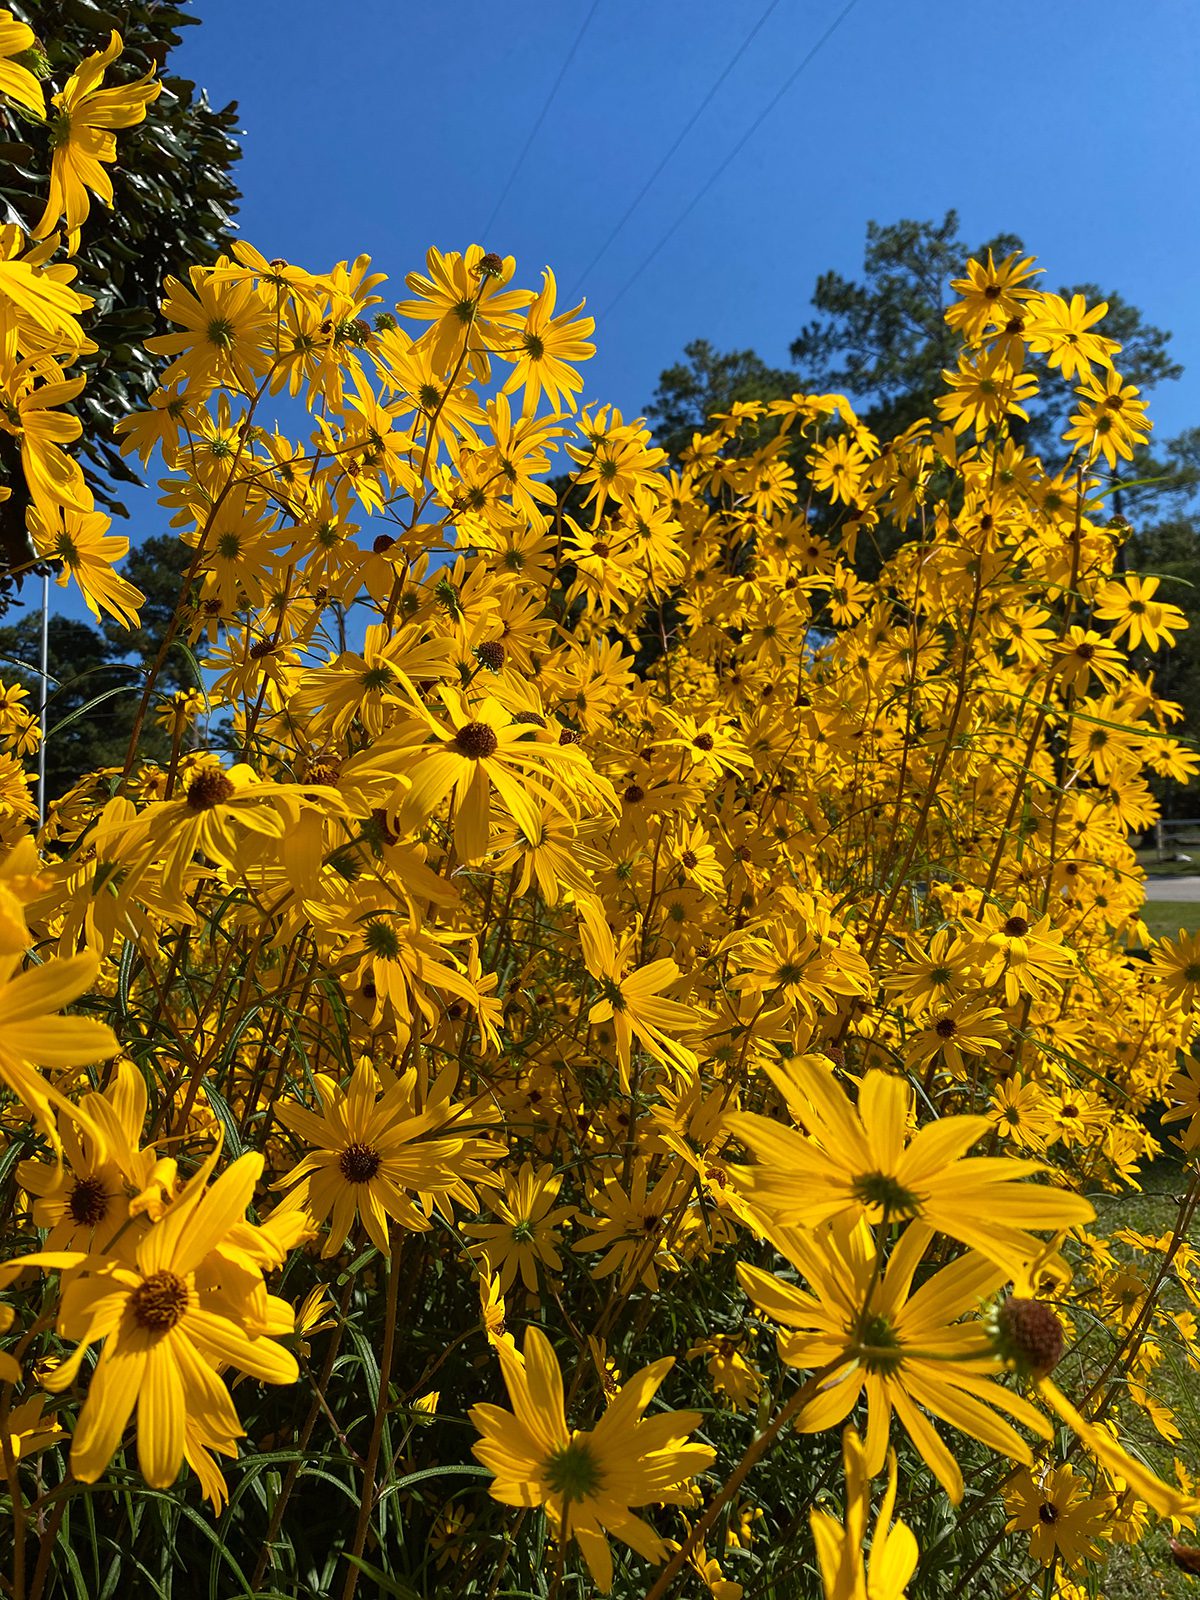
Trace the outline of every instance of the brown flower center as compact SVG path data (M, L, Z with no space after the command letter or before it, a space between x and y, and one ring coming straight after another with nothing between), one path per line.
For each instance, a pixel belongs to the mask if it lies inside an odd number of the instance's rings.
M226 801L234 792L234 785L220 768L210 767L202 770L192 779L186 793L186 803L190 810L199 812L216 807Z
M1050 1373L1062 1357L1065 1346L1065 1335L1061 1321L1051 1307L1043 1301L1009 1296L1001 1305L996 1316L997 1341L1001 1353L1019 1366L1040 1376Z
M481 722L471 722L459 729L454 737L454 748L462 755L473 760L485 759L493 755L498 747L499 741L496 733L488 724Z
M67 1204L67 1209L73 1221L82 1226L94 1227L104 1220L108 1207L108 1198L104 1183L98 1176L80 1178L71 1191Z
M354 1142L341 1152L338 1164L343 1177L350 1183L358 1184L368 1182L376 1176L381 1164L381 1155L371 1146L361 1142Z
M129 1304L135 1318L143 1328L156 1332L166 1332L177 1325L187 1311L189 1296L187 1285L182 1277L166 1268L147 1276L130 1297Z

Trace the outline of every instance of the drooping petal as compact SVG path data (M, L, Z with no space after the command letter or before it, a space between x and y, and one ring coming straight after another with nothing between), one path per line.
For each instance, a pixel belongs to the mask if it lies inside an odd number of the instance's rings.
M106 1344L91 1380L87 1396L73 1438L70 1461L73 1474L83 1482L95 1482L102 1476L119 1446L127 1423L138 1401L149 1357L150 1339L134 1334L130 1340L111 1340Z
M148 1352L138 1399L137 1435L139 1466L150 1487L167 1488L175 1481L181 1467L184 1445L185 1417L184 1389L172 1348L173 1340L169 1337L159 1339Z

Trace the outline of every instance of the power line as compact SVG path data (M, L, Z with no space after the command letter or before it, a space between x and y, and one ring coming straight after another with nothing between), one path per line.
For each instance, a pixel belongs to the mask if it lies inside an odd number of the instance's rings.
M579 275L576 284L576 292L582 287L592 271L603 257L673 156L677 151L747 49L778 5L780 0L771 0L768 6L695 110L692 115L587 266Z
M575 55L599 7L600 0L593 0L593 4L584 19L564 60L524 144L514 164L502 191L484 228L482 235L486 249L488 236L520 170L540 130Z
M725 172L776 106L791 88L805 69L854 8L859 0L848 0L848 2L811 48L722 162L703 184L685 208L600 315L606 315L614 309L680 228L713 185Z

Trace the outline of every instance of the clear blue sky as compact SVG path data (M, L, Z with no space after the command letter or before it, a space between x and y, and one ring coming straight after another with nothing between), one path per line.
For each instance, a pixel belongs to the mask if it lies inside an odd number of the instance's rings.
M517 258L520 280L536 285L543 264L554 266L563 295L579 290L597 320L598 355L586 368L586 395L640 413L661 371L698 335L783 365L821 270L859 271L868 219L936 218L956 206L968 242L1013 229L1042 260L1049 285L1090 280L1118 290L1175 335L1173 350L1187 372L1152 400L1160 438L1200 421L1200 217L1194 172L1200 141L1200 7L1191 0L1094 0L1088 5L1041 0L858 0L774 107L736 162L698 198L705 184L844 8L846 0L774 0L735 0L463 0L413 4L400 0L196 0L203 24L188 31L170 66L206 87L215 105L238 99L243 136L241 232L263 251L317 270L365 251L389 274L393 299L429 244L458 249L473 241ZM756 26L749 44L604 257L580 280L612 229ZM136 507L134 534L166 525L149 494ZM561 72L544 124L514 178L514 163ZM688 205L693 209L644 271L629 281ZM482 232L511 178L494 225Z
M480 235L593 0L364 0L333 7L322 0L196 0L203 20L171 62L207 88L216 104L238 99L244 133L242 232L263 250L317 269L364 250L399 281L431 244L457 249L474 240L516 258L526 282L550 263L565 293L578 284L597 320L597 356L587 369L588 394L640 412L661 370L697 335L784 364L819 271L860 267L866 221L937 217L957 206L969 242L1013 229L1043 261L1049 284L1093 280L1118 289L1174 335L1186 378L1157 392L1154 415L1166 435L1200 420L1200 218L1194 170L1200 143L1200 7L1191 1L860 0L653 262L610 311L616 295L840 11L846 0L780 0L611 249L580 285L579 276L767 7L769 0L599 0L544 123L486 239Z

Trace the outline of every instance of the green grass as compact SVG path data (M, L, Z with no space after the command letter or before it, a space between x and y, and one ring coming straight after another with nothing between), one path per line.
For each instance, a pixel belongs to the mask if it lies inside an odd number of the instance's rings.
M1200 874L1200 846L1172 846L1168 854L1175 850L1193 857L1191 862L1174 861L1165 859L1160 860L1155 850L1142 850L1135 852L1137 864L1150 876L1159 877L1187 876Z
M1097 1592L1098 1600L1200 1600L1200 1580L1173 1565L1167 1543L1171 1527L1164 1523L1154 1527L1141 1547L1114 1546ZM1178 1164L1166 1156L1141 1176L1145 1192L1125 1194L1098 1201L1099 1226L1106 1236L1122 1225L1147 1233L1169 1232L1174 1225L1182 1179ZM1167 1363L1156 1373L1156 1386L1174 1409L1185 1436L1177 1452L1193 1469L1199 1468L1196 1373ZM1141 914L1153 938L1174 938L1180 930L1200 932L1200 901L1146 900ZM1138 852L1139 864L1153 876L1178 876L1200 873L1200 852L1197 848L1194 864L1157 862L1154 851ZM1169 1477L1171 1453L1164 1450L1158 1468ZM1200 1224L1193 1223L1190 1242L1200 1247ZM1183 1532L1182 1543L1200 1544L1200 1535Z
M1173 1566L1168 1547L1169 1523L1153 1525L1143 1545L1134 1549L1115 1545L1097 1593L1105 1600L1197 1600L1200 1589L1197 1578ZM1184 1181L1178 1163L1165 1156L1142 1174L1143 1191L1098 1200L1099 1225L1107 1236L1122 1225L1151 1235L1169 1232L1174 1225ZM1180 1362L1179 1366L1166 1361L1156 1374L1156 1388L1174 1409L1184 1437L1176 1452L1194 1470L1198 1467L1196 1425L1196 1376ZM1164 1476L1170 1476L1171 1451L1165 1447L1156 1465ZM1200 1226L1194 1222L1189 1235L1193 1244L1200 1244ZM1179 1536L1187 1545L1200 1542L1194 1534L1184 1532ZM1189 905L1187 910L1200 913L1200 905Z
M1200 901L1147 900L1142 909L1142 916L1151 935L1156 938L1175 937L1181 928L1189 932L1200 931Z

